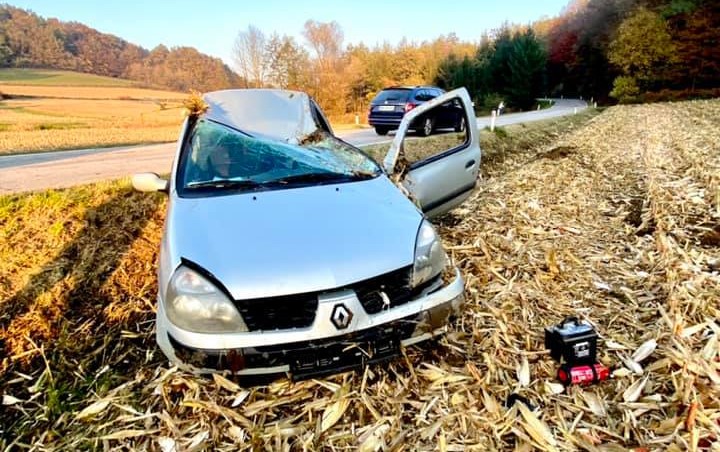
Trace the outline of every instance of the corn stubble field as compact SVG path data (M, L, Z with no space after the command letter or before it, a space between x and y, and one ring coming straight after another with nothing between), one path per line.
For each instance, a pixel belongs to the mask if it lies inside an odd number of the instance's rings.
M467 304L463 315L439 342L405 350L404 357L386 366L296 383L284 379L256 387L219 376L197 377L169 367L153 343L154 257L162 226L165 198L132 193L126 182L0 198L0 343L5 353L0 370L3 392L0 419L2 448L152 450L507 450L718 450L720 442L720 275L720 100L697 102L620 107L551 123L510 127L494 135L484 131L483 178L472 200L438 222L443 240L466 278ZM601 336L599 358L614 370L612 379L593 386L562 388L555 379L556 366L543 347L543 328L573 314L593 322ZM536 411L519 402L508 409L503 403L512 392L528 398ZM654 339L658 344L645 359L630 359L639 347Z

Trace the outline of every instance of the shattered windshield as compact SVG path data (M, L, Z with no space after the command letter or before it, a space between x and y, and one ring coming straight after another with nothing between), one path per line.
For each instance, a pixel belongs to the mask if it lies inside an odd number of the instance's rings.
M327 133L319 130L301 139L299 144L291 144L274 140L252 137L234 129L206 119L199 119L194 127L178 174L183 191L229 188L240 189L273 188L290 186L345 182L370 178L380 175L380 168L372 159L358 150Z

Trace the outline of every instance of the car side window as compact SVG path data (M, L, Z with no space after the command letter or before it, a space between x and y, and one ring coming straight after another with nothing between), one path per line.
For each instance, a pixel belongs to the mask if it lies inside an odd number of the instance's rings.
M430 90L424 89L420 89L415 96L415 100L416 99L422 102L425 102L434 98L434 97L436 97L431 94Z
M326 120L319 107L314 100L311 100L311 108L314 120L319 127L326 132L331 133L331 129Z

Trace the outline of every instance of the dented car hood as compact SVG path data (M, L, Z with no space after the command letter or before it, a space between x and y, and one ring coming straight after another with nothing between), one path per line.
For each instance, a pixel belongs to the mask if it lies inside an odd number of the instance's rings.
M204 99L208 105L208 109L205 113L206 118L229 126L254 136L292 143L297 143L304 137L314 132L317 126L312 114L310 99L306 93L293 91L260 89L256 90L240 89L218 91L205 94Z
M208 271L225 286L235 299L249 299L319 291L341 287L413 264L416 234L423 216L397 189L385 175L373 179L347 183L199 198L174 198L169 207L164 248L175 268L184 258Z

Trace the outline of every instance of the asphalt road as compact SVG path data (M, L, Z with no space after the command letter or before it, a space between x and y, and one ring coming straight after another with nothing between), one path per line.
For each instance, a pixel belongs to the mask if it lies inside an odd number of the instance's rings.
M5 194L68 187L81 184L126 177L138 172L150 171L160 173L169 173L176 147L176 142L154 145L129 146L110 148L75 150L4 156L0 157L0 194ZM569 99L556 99L555 105L548 109L530 112L502 115L495 120L497 126L547 119L571 114L587 107L586 102ZM377 136L373 129L338 131L338 136L351 143L358 146L389 142L392 140L393 131L386 137ZM484 128L490 124L490 117L477 117L478 128Z

